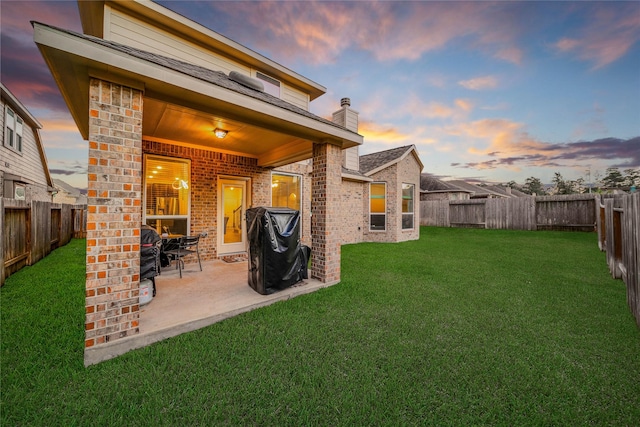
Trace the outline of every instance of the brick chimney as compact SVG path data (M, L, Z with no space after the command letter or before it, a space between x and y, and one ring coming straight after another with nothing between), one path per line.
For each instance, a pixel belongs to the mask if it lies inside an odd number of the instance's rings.
M350 108L351 102L350 98L342 98L340 102L341 107L338 111L334 112L332 121L354 132L358 133L358 112ZM359 147L357 146L343 150L343 161L342 165L346 168L352 170L359 170Z

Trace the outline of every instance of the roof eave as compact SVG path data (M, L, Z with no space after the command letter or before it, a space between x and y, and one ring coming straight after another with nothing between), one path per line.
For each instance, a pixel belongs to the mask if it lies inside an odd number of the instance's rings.
M130 56L112 49L38 23L34 22L34 40L41 52L84 139L88 139L88 119L89 77L95 76L131 86L143 90L168 93L177 96L199 97L204 102L219 102L227 108L241 113L249 111L256 117L262 117L264 125L285 127L287 131L299 133L301 137L317 142L326 142L345 148L361 145L363 141L363 136L346 129L312 119L230 90L145 60Z

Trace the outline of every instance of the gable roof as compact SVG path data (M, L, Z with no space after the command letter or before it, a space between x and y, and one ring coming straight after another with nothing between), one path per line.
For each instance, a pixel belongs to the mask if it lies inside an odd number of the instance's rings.
M34 138L41 162L47 185L51 191L53 184L49 169L45 151L42 142L40 131L42 127L40 123L27 109L9 90L1 81L0 84L0 91L1 95L7 102L33 130Z
M53 184L56 189L65 191L68 194L72 196L77 197L81 195L82 194L80 190L74 187L62 180L58 179L53 179Z
M456 193L454 192L472 193L472 191L460 187L455 185L450 182L443 181L427 174L421 174L421 192L436 193L436 192L443 193Z
M420 170L424 167L418 156L415 145L409 145L360 156L359 160L360 172L366 176L369 176L396 163L401 161L411 153L419 164Z

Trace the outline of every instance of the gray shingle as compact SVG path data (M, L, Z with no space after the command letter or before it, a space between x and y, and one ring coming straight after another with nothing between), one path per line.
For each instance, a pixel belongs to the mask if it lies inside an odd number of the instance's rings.
M413 145L409 145L370 154L364 155L359 157L360 172L365 174L379 167L399 159L409 150L413 148Z

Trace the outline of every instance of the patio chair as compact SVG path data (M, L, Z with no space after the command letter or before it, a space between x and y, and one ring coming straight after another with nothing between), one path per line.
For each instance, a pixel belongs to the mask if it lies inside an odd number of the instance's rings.
M208 233L204 232L194 236L183 236L179 238L178 247L164 252L167 256L176 261L176 268L179 269L180 278L182 278L182 271L184 268L184 257L190 255L195 254L197 257L200 269L202 272L202 267L199 252L199 240L202 238L207 237Z

